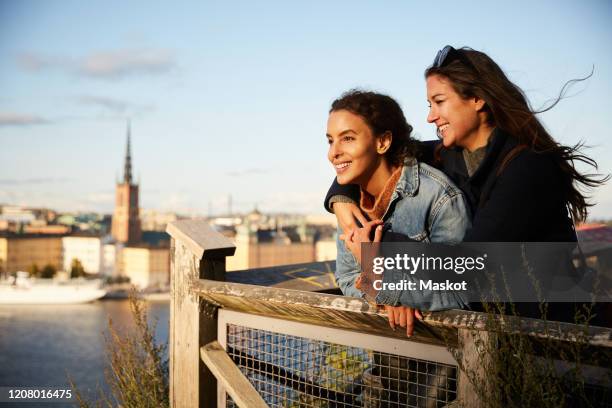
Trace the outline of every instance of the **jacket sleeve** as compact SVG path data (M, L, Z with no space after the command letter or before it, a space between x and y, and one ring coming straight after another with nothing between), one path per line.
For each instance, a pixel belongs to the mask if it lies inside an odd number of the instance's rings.
M462 242L465 235L466 231L471 225L468 205L464 195L460 193L453 195L443 197L434 207L431 212L430 231L430 241L436 243L443 243L456 244Z
M355 184L340 185L335 177L333 182L328 191L324 201L324 207L328 212L333 213L333 209L331 208L331 204L330 199L335 196L343 196L349 199L343 201L350 201L358 203L360 199L360 193L359 186Z
M360 266L353 255L346 247L343 241L338 238L336 240L337 248L337 252L335 276L336 281L344 296L363 298L363 293L355 287L356 280L361 272ZM338 237L342 231L338 230Z
M538 224L538 218L546 215L550 211L549 204L564 199L559 196L558 179L553 163L548 157L532 154L521 154L509 163L508 166L496 180L488 199L483 206L475 210L475 215L472 223L472 227L467 230L464 241L469 242L517 242L529 241L532 229Z

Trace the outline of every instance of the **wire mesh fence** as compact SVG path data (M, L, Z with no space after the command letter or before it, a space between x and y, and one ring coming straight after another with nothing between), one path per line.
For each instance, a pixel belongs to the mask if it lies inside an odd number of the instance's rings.
M319 408L336 407L442 407L456 399L457 371L455 366L437 362L422 360L324 341L231 324L226 324L226 351L270 407L315 407ZM236 406L228 396L226 401L228 407Z

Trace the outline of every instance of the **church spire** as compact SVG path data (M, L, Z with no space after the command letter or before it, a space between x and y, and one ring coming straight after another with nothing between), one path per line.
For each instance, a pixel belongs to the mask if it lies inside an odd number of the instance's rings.
M131 143L130 139L131 135L131 129L130 122L128 119L127 128L127 137L126 152L124 168L124 184L132 184L132 177L131 154Z
M126 147L124 168L123 181L116 184L116 191L115 210L113 214L112 221L111 232L114 239L118 242L125 243L129 245L140 243L142 236L141 223L139 217L139 185L134 184L132 169L131 144L131 123L128 119L127 124Z

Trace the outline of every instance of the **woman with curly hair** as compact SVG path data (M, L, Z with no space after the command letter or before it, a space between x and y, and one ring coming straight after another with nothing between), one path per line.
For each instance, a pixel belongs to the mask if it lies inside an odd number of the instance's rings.
M442 172L416 159L417 144L411 137L412 127L408 124L398 103L390 97L379 93L351 90L332 103L327 124L327 137L329 145L328 158L337 172L337 182L344 185L355 184L359 190L359 210L366 214L370 221L363 219L363 227L340 236L337 243L336 281L346 296L362 297L364 293L379 304L393 304L398 301L399 292L389 291L371 292L359 287L361 252L361 242L368 242L372 234L374 242L380 241L383 233L381 220L385 219L386 236L401 236L414 241L453 243L460 243L470 223L467 204L464 195ZM426 294L417 291L410 293L415 307L436 310L464 307L467 301L455 292L431 292Z

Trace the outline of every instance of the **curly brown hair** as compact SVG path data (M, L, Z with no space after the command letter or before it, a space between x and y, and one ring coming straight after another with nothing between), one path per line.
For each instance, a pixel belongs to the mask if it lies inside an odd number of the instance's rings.
M329 113L341 110L346 110L361 117L370 128L375 136L379 136L388 131L392 136L391 145L385 154L385 156L393 166L403 165L405 159L409 157L415 157L418 151L416 142L411 136L413 128L406 120L402 110L398 103L388 95L357 89L353 89L344 93L332 103Z

